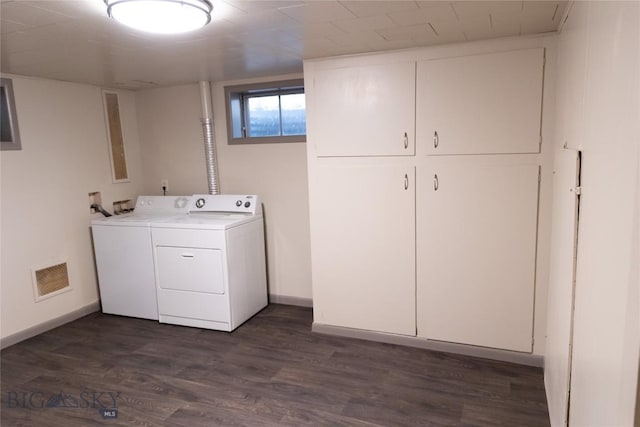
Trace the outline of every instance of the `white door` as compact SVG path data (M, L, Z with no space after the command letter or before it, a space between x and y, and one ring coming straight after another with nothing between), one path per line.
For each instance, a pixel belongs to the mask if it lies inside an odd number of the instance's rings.
M539 177L539 166L535 164L508 163L505 159L441 157L431 159L428 165L418 169L417 188L418 195L417 218L417 317L418 335L430 339L526 352L532 352L532 341Z
M308 142L315 150L316 156L409 156L414 154L415 104L415 61L395 63L316 70L311 83L312 87L307 89L307 112Z
M579 185L580 158L577 150L563 150L556 151L554 170L553 216L552 221L550 269L547 309L547 335L545 357L545 382L547 389L550 419L553 425L567 425L568 405L569 398L572 337L575 285L575 278L579 195L576 190Z
M313 178L315 188L310 201L311 215L312 262L314 321L321 324L415 336L415 212L414 167L376 164L340 165L319 165Z
M479 55L422 61L417 64L416 127L416 147L419 155L524 153L538 153L540 145L544 49L539 48Z

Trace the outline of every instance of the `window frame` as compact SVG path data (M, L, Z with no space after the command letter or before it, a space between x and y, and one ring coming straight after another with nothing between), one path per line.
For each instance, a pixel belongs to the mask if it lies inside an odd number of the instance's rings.
M225 102L227 134L227 141L228 145L238 145L272 143L306 143L306 129L305 134L297 135L263 136L248 136L234 137L233 130L232 101L239 101L241 106L242 124L246 122L246 115L245 111L246 107L247 97L250 91L262 91L255 94L257 96L265 96L282 95L298 93L304 93L304 79L292 79L288 80L274 81L248 84L225 86ZM280 121L282 121L282 112L280 107L279 113ZM305 117L306 115L306 104L305 106Z
M13 84L13 79L4 77L0 77L0 86L2 89L3 95L0 101L2 105L2 125L7 127L8 138L6 140L1 138L0 145L0 151L11 150L22 150L21 140L18 123Z

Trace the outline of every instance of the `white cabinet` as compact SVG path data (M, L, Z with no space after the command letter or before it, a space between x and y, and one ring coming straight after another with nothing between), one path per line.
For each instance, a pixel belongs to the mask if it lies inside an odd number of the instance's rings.
M417 65L416 134L417 151L419 155L538 153L540 146L544 49L538 48L479 55L419 61Z
M426 165L418 169L417 222L417 324L418 336L438 340L526 352L532 351L532 344L538 203L539 165L528 162L488 156L484 158L472 158L430 158Z
M415 335L415 210L414 168L409 166L352 160L338 164L332 158L330 162L317 165L311 179L311 221L314 321L320 324L408 335Z
M409 156L414 154L415 104L415 61L335 68L321 68L314 70L312 80L306 79L305 83L307 95L307 125L308 143L314 146L316 156Z
M536 266L544 48L452 57L442 50L397 53L308 61L305 65L314 324L405 335L418 338L525 352L532 352Z

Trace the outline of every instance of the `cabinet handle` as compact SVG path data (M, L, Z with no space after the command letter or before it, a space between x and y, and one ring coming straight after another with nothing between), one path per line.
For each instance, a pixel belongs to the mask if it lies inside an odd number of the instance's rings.
M434 142L434 148L437 148L439 144L439 139L438 132L436 131L434 131L433 144Z
M437 174L434 174L434 191L438 191L439 185L439 180Z
M408 174L405 174L404 177L404 189L407 190L409 186L409 181Z
M404 134L404 149L408 149L408 135L406 131Z

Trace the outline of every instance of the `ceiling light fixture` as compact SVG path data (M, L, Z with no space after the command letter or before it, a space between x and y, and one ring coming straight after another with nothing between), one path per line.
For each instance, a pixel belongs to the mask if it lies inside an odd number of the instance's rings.
M211 21L211 14L213 7L210 1L206 0L103 0L107 6L107 14L122 24L145 32L165 34L173 34L191 31L203 27Z

